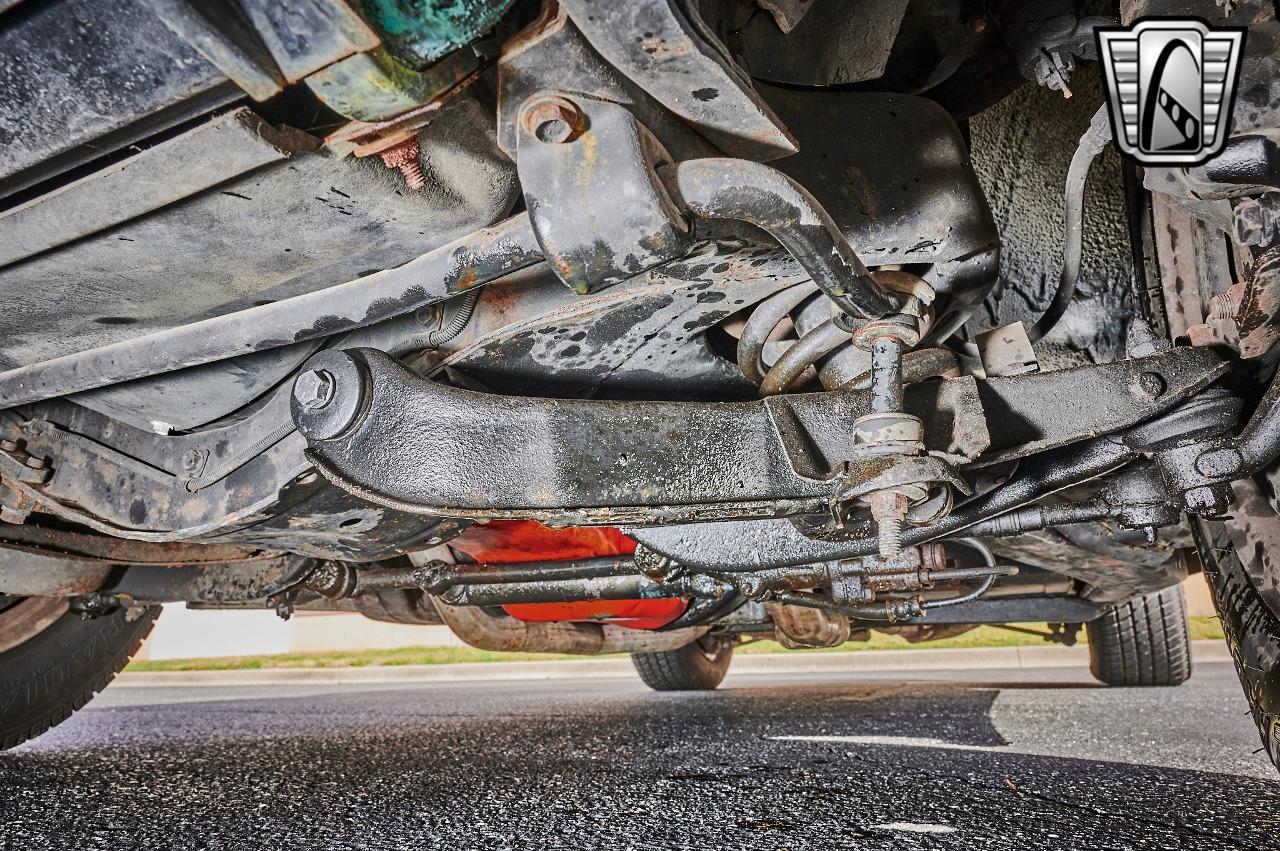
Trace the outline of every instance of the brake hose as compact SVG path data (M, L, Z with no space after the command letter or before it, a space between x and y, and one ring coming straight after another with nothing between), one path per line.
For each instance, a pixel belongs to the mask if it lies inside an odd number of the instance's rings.
M1063 253L1063 264L1057 289L1047 309L1028 331L1028 337L1031 343L1041 339L1053 329L1065 313L1074 296L1081 269L1083 233L1083 212L1085 185L1092 162L1111 140L1112 135L1107 106L1104 102L1093 116L1090 126L1082 136L1069 166L1065 188L1065 214L1066 226Z

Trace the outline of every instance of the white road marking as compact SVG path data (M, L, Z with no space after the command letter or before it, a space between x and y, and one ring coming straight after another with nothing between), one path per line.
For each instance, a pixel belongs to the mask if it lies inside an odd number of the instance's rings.
M946 825L923 823L898 822L873 825L873 829L882 829L927 834L947 834L957 832L957 828Z
M1009 745L994 746L962 744L931 738L876 735L798 735L796 736L771 736L769 740L837 743L882 746L899 746L1004 753L1013 752Z

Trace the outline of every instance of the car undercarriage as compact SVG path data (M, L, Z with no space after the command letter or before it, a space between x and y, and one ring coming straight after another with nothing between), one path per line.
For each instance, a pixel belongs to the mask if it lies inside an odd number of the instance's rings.
M393 623L446 624L466 643L489 650L629 654L654 688L714 688L736 644L770 636L790 647L833 647L881 630L925 642L984 625L1045 624L1045 639L1071 644L1087 629L1094 674L1111 685L1176 685L1191 673L1181 580L1205 571L1270 757L1280 761L1280 411L1275 371L1280 339L1280 28L1272 2L921 2L917 0L305 1L0 1L0 286L10 307L0 318L0 674L17 689L56 640L75 689L28 701L0 722L0 745L15 745L61 719L121 667L166 602L203 608L352 611ZM1247 29L1230 138L1221 156L1190 167L1143 166L1115 154L1093 29L1173 14Z

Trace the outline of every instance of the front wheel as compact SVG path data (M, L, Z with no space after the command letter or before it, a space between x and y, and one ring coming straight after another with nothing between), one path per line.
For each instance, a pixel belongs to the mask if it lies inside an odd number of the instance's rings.
M731 662L734 644L731 640L705 636L677 650L647 653L631 653L631 659L643 682L656 691L714 690L722 681Z
M160 611L159 607L118 611L86 621L69 610L66 599L42 597L15 598L0 595L0 750L12 748L62 722L104 688L125 665L149 633Z
M1112 686L1172 686L1182 684L1191 674L1190 636L1183 587L1177 585L1135 599L1115 607L1087 625L1091 672L1099 681Z

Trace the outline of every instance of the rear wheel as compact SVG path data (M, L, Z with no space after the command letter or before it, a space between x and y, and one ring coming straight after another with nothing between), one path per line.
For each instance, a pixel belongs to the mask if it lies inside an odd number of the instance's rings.
M124 610L87 620L68 610L65 598L16 598L0 595L0 749L9 749L44 732L63 721L106 686L134 654L155 623L160 608Z
M1191 674L1190 638L1183 588L1179 585L1136 598L1109 611L1101 617L1087 624L1091 671L1097 679L1110 686L1170 686L1182 684Z
M705 637L676 650L648 653L633 653L630 658L644 683L656 691L712 690L716 688L724 678L732 658L734 644L728 639Z

